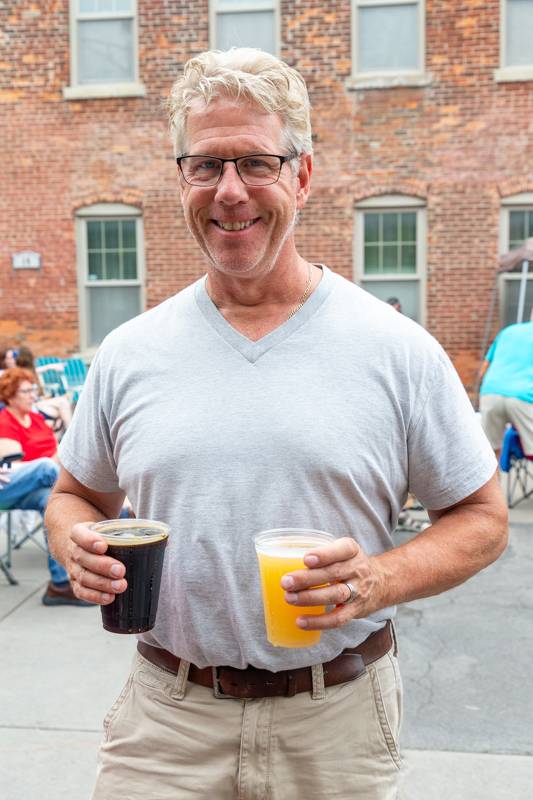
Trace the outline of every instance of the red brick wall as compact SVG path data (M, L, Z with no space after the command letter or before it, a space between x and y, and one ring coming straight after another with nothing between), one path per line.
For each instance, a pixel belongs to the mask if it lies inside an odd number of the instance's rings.
M492 74L499 65L499 0L426 0L426 70L431 76L431 85L415 88L348 90L345 83L351 72L350 2L314 0L281 0L283 57L302 72L310 87L316 150L313 192L298 232L299 247L306 258L324 261L347 277L352 277L354 204L367 197L387 193L414 194L426 200L428 212L427 325L451 354L466 383L470 383L477 366L499 248L499 208L502 195L533 190L533 145L528 134L533 116L532 82L496 83ZM178 201L175 172L162 103L178 70L187 58L208 46L208 0L139 1L140 78L148 93L142 98L65 101L61 91L69 82L68 0L6 2L0 9L4 37L0 65L1 172L5 189L0 194L0 346L25 340L38 353L64 354L79 349L75 258L74 211L82 205L106 201L130 203L142 207L145 233L148 305L152 305L194 280L205 267L184 225ZM42 254L40 271L13 271L11 254L25 248Z

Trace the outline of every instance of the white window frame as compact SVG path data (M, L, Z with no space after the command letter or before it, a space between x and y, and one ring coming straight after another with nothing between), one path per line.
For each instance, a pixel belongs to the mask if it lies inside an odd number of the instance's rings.
M97 15L91 14L82 14L78 13L79 5L79 0L70 0L70 86L63 88L63 95L65 99L86 99L112 97L144 96L146 92L144 85L139 81L138 15L138 5L137 0L133 0L133 13L127 12L102 12ZM133 81L86 84L78 84L78 20L89 19L133 19L133 43L134 77Z
M506 48L507 28L507 0L500 0L500 68L494 71L494 77L497 82L512 82L533 80L533 56L531 65L526 65L510 66L506 64L507 58Z
M353 270L354 281L359 285L365 283L385 281L418 281L419 287L419 295L418 318L419 324L426 326L426 293L427 271L427 208L425 200L417 197L393 194L370 197L357 203L355 207L354 253ZM383 274L364 274L364 215L366 211L387 212L417 212L416 272L408 274L389 273Z
M253 4L251 2L249 7L245 5L232 13L242 13L262 11L274 11L275 46L275 50L274 54L279 56L281 48L281 23L280 0L262 0L262 2ZM217 27L216 23L218 14L225 12L218 9L221 0L209 0L209 45L211 49L217 49L216 34Z
M425 0L351 0L352 74L346 83L347 89L388 88L399 86L424 86L431 84L431 77L426 72L426 46L425 23L426 15ZM383 70L372 72L357 73L358 54L357 50L359 11L361 7L393 5L414 5L418 5L418 25L419 63L417 68L413 70Z
M140 290L140 313L146 309L145 277L144 237L142 211L137 207L119 203L100 203L80 208L76 212L76 238L79 332L80 350L83 356L92 358L98 347L88 345L88 322L87 289L94 288L100 286L109 287L118 286L123 287L138 286ZM88 280L88 269L87 222L94 220L114 220L127 220L136 220L137 271L137 279L115 280Z
M509 241L510 211L533 211L533 192L521 193L502 198L500 210L500 235L499 240L500 254L506 254L509 250ZM506 303L506 292L509 281L520 281L521 277L520 271L511 273L502 273L498 275L498 292L500 300L499 308L500 310L500 324L503 325L505 321L504 316L504 310ZM530 264L528 282L533 281L533 272Z

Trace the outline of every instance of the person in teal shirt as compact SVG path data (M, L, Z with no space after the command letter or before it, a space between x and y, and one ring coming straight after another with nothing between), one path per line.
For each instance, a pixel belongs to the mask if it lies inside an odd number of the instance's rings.
M529 456L533 454L533 310L530 322L512 324L500 331L487 353L482 369L483 378L480 389L480 408L483 428L492 446L498 456L506 425L511 423L518 432L524 453Z

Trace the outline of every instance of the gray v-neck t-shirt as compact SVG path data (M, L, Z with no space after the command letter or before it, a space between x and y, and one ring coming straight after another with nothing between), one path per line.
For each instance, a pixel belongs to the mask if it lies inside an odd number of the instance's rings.
M497 464L456 373L441 347L424 329L324 266L322 280L302 308L292 318L255 343L231 328L209 298L203 278L156 307L117 328L106 338L94 359L72 423L60 446L60 461L77 480L96 491L125 490L138 517L162 520L171 526L156 627L140 638L201 666L226 664L279 670L328 661L345 648L355 646L395 614L392 607L323 634L320 643L308 649L273 648L266 638L253 536L261 530L282 527L308 527L355 538L368 554L377 554L396 546L393 530L409 489L429 508L442 509L460 501L488 481Z

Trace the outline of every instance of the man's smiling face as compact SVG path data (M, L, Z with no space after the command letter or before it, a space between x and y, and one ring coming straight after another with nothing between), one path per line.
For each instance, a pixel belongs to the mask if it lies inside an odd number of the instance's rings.
M299 173L295 176L291 169L291 162L283 164L278 182L267 186L250 186L243 183L232 163L225 164L220 182L214 187L197 187L188 185L180 175L181 197L187 224L199 245L217 271L235 277L256 277L268 273L283 258L292 258L294 251L293 231L296 214L305 204L309 189L310 157L302 157ZM282 144L282 122L277 114L268 113L258 106L225 98L217 98L206 107L202 102L194 106L187 120L188 155L200 154L223 158L231 158L260 153L287 156L287 150Z

